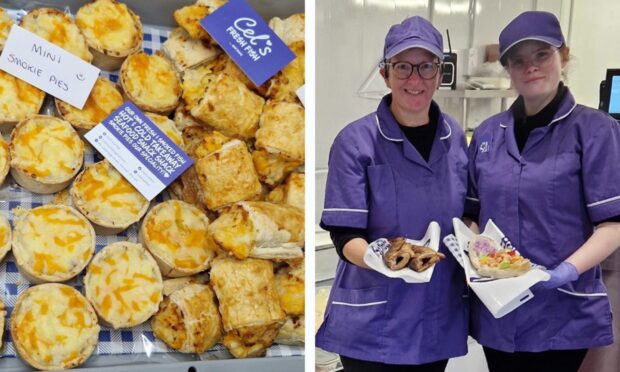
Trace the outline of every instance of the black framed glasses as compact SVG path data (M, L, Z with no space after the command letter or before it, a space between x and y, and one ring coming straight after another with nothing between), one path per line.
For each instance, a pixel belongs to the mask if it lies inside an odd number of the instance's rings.
M434 62L426 62L418 64L414 64L407 62L401 61L403 62L383 62L382 65L384 66L388 65L392 66L392 70L396 78L403 80L411 78L410 77L416 70L418 75L423 79L428 80L432 79L436 76L438 72L440 67L440 63Z

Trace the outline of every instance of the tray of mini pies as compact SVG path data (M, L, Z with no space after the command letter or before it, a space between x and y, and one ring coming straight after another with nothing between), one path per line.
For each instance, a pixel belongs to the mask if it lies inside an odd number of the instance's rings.
M0 70L0 212L0 311L1 357L17 357L36 369L76 368L94 355L121 354L182 353L208 359L303 356L304 328L304 108L294 92L304 84L304 13L294 13L265 20L296 55L296 59L262 85L257 88L199 25L199 20L226 4L226 0L181 1L172 12L175 28L143 24L138 1L95 0L71 9L51 0L55 6L26 9L0 8L0 49L13 22L58 45L103 70L82 111ZM85 141L83 136L128 99L137 106L195 161L193 166L155 199L149 202Z

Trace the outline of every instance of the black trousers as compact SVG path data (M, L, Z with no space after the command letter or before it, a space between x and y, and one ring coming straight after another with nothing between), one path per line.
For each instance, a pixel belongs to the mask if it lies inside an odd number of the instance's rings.
M442 360L426 364L416 365L402 365L386 364L377 362L367 361L355 359L340 355L340 358L345 372L414 372L444 372L448 362L448 360Z
M504 352L493 349L487 347L483 347L484 352L490 372L577 372L587 353L587 349L565 350L552 350L541 352L518 352L512 353Z

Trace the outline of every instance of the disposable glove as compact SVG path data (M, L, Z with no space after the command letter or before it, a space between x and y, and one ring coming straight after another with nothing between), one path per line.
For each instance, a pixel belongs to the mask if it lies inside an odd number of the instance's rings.
M548 289L555 289L561 286L570 282L578 279L579 275L578 271L574 265L566 261L565 261L552 270L545 270L550 275L550 279L548 281L540 282L539 285L541 288Z

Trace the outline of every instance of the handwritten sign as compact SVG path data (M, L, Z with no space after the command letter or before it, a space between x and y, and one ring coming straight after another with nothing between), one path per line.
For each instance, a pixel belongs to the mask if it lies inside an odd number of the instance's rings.
M16 25L13 25L4 48L0 57L0 69L82 110L99 74L100 70L65 50Z
M243 0L231 0L200 21L201 24L252 81L256 86L260 85L292 61L296 56L270 28L258 14Z
M153 198L191 166L193 160L153 123L132 103L127 101L100 124L87 133L85 137L129 182L149 200Z

